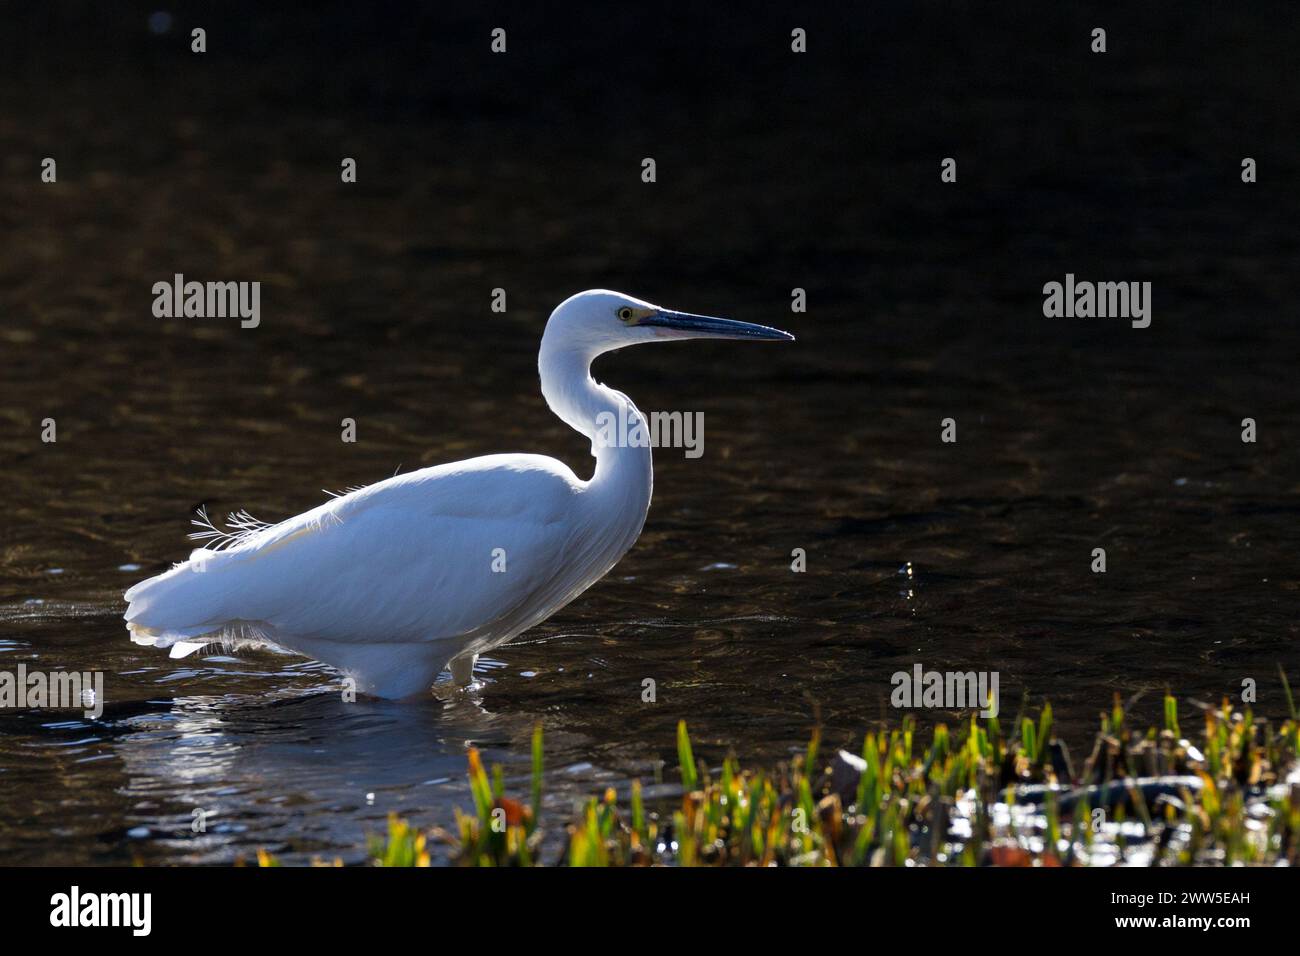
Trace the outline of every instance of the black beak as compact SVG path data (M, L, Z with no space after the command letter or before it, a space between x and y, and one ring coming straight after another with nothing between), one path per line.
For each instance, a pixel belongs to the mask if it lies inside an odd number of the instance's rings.
M740 339L774 341L794 341L794 336L777 328L721 318L660 309L653 314L638 321L638 325L665 329L680 334L680 338Z

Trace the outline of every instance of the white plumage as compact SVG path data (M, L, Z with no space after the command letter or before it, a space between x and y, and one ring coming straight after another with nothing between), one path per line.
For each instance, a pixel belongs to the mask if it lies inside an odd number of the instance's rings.
M791 339L788 334L761 326L669 311L618 293L596 290L574 295L558 307L548 321L539 356L542 391L553 412L592 440L595 474L585 482L555 459L529 454L492 455L420 470L348 492L296 517L267 527L243 512L231 517L236 533L224 536L201 514L209 546L194 551L187 561L128 590L125 617L132 639L183 656L211 643L269 643L327 663L355 679L361 692L397 699L426 690L449 664L458 684L469 684L476 656L511 639L554 613L603 576L634 543L643 525L653 489L650 447L605 443L598 424L606 413L636 421L641 415L627 397L592 380L588 367L597 355L626 345L679 338Z

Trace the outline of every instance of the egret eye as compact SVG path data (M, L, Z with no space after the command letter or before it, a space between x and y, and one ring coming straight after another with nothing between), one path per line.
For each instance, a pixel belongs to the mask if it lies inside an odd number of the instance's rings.
M630 321L633 317L634 313L631 307L622 307L617 312L618 318L623 321Z

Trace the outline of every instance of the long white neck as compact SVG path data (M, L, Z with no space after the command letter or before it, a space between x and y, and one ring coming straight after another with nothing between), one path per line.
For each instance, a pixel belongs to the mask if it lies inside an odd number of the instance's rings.
M642 444L603 440L610 437L610 422L614 423L613 437L617 439L640 421L643 434L645 427L641 414L627 396L595 381L590 374L590 365L598 353L557 340L553 335L543 335L538 363L543 396L551 410L568 425L591 440L596 467L588 488L614 499L615 506L639 512L642 520L651 498L653 478L652 456L648 441Z

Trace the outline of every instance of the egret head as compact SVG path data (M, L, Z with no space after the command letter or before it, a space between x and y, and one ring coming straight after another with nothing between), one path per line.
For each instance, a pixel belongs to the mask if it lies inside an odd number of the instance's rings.
M670 310L630 296L606 290L589 290L575 295L561 303L551 315L544 334L543 346L559 346L583 352L592 357L601 353L640 343L700 338L793 341L793 335L774 328L743 322Z

